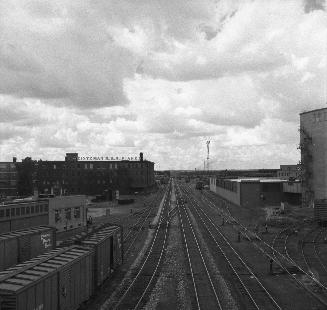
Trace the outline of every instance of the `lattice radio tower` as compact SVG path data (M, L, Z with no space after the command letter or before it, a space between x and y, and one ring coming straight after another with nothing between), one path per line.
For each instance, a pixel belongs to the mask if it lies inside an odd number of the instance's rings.
M209 163L210 155L209 157L210 153L209 147L210 143L210 140L208 140L207 142L206 140L207 152L207 171L209 171Z

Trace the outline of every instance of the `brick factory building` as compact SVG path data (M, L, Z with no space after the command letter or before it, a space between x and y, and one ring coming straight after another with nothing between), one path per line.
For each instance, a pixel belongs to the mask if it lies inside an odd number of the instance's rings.
M154 163L143 159L143 155L141 152L139 160L79 160L78 153L67 153L64 161L38 161L36 167L36 183L39 193L49 193L57 195L99 195L104 194L109 196L108 199L112 198L112 192L118 190L120 194L131 194L137 192L144 192L152 190L155 186L154 171Z
M301 170L303 206L315 206L315 219L327 221L327 107L306 112L300 114L300 143L299 147L301 151L301 160L300 164Z
M14 162L0 162L0 197L15 196L17 195L17 171L15 162L15 158L14 157Z

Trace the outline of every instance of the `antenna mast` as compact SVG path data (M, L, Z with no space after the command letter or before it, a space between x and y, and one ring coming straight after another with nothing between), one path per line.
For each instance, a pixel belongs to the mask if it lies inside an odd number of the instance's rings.
M210 153L209 149L210 141L209 139L207 142L206 140L207 150L207 169L209 172L209 163L210 155L209 157Z

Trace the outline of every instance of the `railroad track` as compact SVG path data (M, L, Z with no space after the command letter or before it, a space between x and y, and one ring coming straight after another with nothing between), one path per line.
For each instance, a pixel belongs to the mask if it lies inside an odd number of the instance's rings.
M189 198L190 204L190 211L195 214L200 221L210 237L213 241L215 246L215 250L214 252L216 256L220 255L226 262L231 271L231 282L237 289L242 299L242 303L246 309L282 309L276 300L267 289L249 266L243 259L222 232L220 228L216 225L198 202L198 201L192 198ZM224 309L228 309L225 306Z
M316 235L315 241L314 248L315 253L321 265L324 270L324 276L322 277L320 277L322 282L325 284L327 284L327 273L326 256L324 259L321 255L321 248L324 244L324 250L326 251L327 244L326 241L327 230L325 229L321 229L320 233Z
M153 285L155 284L155 280L158 275L158 272L162 264L165 251L167 244L167 240L169 223L168 216L171 193L171 187L169 187L160 215L158 222L150 248L147 250L144 261L138 270L132 281L126 284L122 289L122 293L112 309L140 309L145 303Z
M178 200L177 205L179 218L180 220L182 237L190 271L191 280L194 292L193 307L199 309L223 309L220 299L217 286L209 271L207 264L201 249L188 214L186 210L183 202L179 201Z
M137 220L133 225L129 226L128 230L125 234L124 236L125 256L128 255L132 248L136 240L138 239L144 228L148 223L148 221L153 211L155 206L159 204L164 195L163 196L161 192L156 195L156 196L152 201L149 207L142 209L142 211L137 214Z
M319 238L324 230L320 228L316 228L309 231L303 238L301 244L301 250L303 258L306 268L311 275L319 281L324 284L326 284L326 279L327 269L323 260L320 256L316 246L319 242Z
M248 239L252 241L251 244L260 252L266 257L273 260L276 266L277 266L286 274L290 277L297 286L307 293L310 297L315 299L319 303L323 306L327 308L327 287L325 286L317 279L311 274L307 272L292 259L288 257L281 253L271 245L266 242L255 233L251 231L234 218L232 217L232 221L235 223L238 228ZM302 277L298 277L292 273L294 266L302 273L306 276L306 279L310 279L314 285L308 286L304 278ZM217 207L214 202L208 199L206 196L202 195L207 203L208 207L217 211ZM219 214L230 219L231 215L226 213L224 210L219 210ZM188 190L188 194L192 194L189 188ZM291 265L293 266L290 271L288 268ZM251 236L257 236L254 238ZM274 255L271 255L272 251Z

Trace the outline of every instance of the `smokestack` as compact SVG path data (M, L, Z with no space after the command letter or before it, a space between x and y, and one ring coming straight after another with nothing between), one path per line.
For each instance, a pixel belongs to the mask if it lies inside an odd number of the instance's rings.
M140 152L140 161L143 162L143 154L144 153Z

